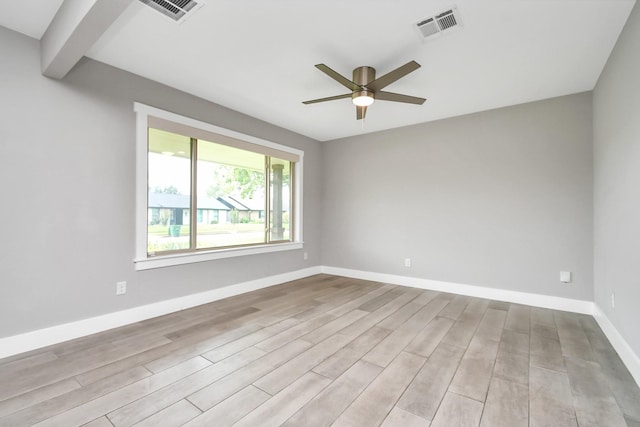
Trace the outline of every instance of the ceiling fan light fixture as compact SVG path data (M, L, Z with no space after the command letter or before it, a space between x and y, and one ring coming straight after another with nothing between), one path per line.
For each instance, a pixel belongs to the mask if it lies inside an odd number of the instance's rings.
M374 93L366 90L361 90L363 91L358 91L353 93L352 98L353 103L357 106L362 107L370 106L374 101Z

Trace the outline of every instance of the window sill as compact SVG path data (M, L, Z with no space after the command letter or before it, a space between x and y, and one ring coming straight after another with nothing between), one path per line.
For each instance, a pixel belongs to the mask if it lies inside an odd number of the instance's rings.
M303 248L303 242L292 242L239 248L222 249L203 252L178 254L137 259L134 260L136 271L146 270L213 260L243 256L283 251L301 249Z

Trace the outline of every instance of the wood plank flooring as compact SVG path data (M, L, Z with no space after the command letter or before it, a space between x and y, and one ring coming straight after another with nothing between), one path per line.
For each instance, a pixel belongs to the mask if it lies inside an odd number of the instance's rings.
M326 426L537 427L640 426L640 390L592 317L501 302L327 275L318 275L0 360L0 426L254 426Z

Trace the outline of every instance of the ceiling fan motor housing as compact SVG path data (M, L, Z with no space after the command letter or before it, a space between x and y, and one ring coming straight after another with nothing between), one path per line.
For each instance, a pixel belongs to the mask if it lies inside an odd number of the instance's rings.
M370 105L373 101L375 99L374 92L366 89L366 85L375 80L375 68L367 66L363 66L357 68L353 70L352 79L353 82L360 86L365 87L365 89L359 90L354 90L352 94L352 99L356 100L356 98L366 97L371 99L371 101L361 104L359 102L355 101L353 102L357 105Z
M361 86L365 86L369 83L375 80L375 68L367 66L363 66L357 68L353 70L353 82Z

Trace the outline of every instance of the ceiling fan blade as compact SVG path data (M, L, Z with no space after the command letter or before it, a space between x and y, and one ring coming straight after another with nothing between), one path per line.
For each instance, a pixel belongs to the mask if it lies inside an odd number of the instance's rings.
M365 118L367 109L367 106L356 106L357 118L357 120L361 120Z
M416 70L422 66L415 61L411 61L406 64L378 78L366 85L366 87L375 92L380 90L403 77L408 74Z
M352 81L333 70L324 64L318 64L314 66L323 72L336 81L349 89L349 90L353 91L362 88Z
M339 95L323 98L317 99L312 100L304 101L303 104L310 104L329 101L340 99L349 98L353 97L351 93L347 94Z
M427 99L423 98L394 93L381 91L375 93L376 100L381 100L398 102L414 104L418 105L422 105Z

